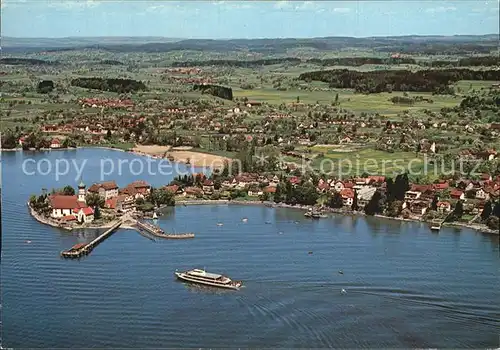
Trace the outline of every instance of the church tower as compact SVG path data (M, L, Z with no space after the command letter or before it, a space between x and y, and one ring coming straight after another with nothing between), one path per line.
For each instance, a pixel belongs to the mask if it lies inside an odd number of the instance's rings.
M86 186L81 179L79 186L78 184L78 201L81 202L86 203L86 198L85 200L86 194Z

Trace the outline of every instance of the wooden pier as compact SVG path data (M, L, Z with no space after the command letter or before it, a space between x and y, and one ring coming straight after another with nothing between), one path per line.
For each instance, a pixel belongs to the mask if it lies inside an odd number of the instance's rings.
M188 233L174 234L166 233L159 227L146 222L137 221L136 225L139 230L141 231L145 231L149 234L153 236L158 238L169 239L190 239L195 237L195 233Z
M90 242L86 244L83 243L77 244L68 250L62 251L61 256L65 258L69 258L73 259L83 257L81 256L87 255L100 243L110 236L115 230L119 228L123 221L119 221L114 224L107 230L96 238Z

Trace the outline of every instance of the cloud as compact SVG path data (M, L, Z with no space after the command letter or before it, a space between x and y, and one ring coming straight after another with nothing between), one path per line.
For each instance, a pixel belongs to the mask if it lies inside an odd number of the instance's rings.
M451 6L450 7L446 7L442 6L441 7L429 8L426 9L425 12L433 14L438 13L452 12L456 10L456 8Z
M351 12L351 9L349 8L343 7L339 7L341 8L334 8L332 11L336 13L347 13Z
M28 1L26 0L2 0L1 3L1 7L2 9L8 7L16 7L19 5L23 5Z
M292 7L290 1L280 0L281 1L277 1L274 5L274 8L279 9L284 9Z
M252 8L251 1L218 1L211 3L215 6L219 6L220 8L227 9L248 9Z
M100 5L100 0L67 0L65 1L50 1L48 2L48 6L52 8L56 8L69 9L69 10L74 9L91 8L94 8Z
M153 2L152 5L148 6L143 13L143 14L148 13L160 13L183 12L186 10L185 5L183 6L181 1L166 1L164 2ZM197 12L198 10L199 9L194 9L192 8L188 10L192 12Z
M299 4L301 5L296 5L295 8L295 10L307 10L314 9L317 7L317 3L312 1L305 1L301 3Z

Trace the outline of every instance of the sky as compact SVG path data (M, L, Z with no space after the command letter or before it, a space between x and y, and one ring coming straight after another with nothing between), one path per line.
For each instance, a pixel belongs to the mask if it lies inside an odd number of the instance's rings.
M20 37L36 37L157 36L175 38L195 38L218 39L241 38L300 38L334 36L368 37L374 36L423 35L474 35L499 33L499 1L469 0L441 1L436 0L338 1L202 1L94 0L1 0L1 36Z

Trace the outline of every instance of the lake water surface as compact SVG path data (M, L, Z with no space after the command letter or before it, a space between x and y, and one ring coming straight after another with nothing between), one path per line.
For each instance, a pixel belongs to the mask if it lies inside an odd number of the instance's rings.
M498 236L483 235L473 231L445 228L438 234L430 232L427 225L371 218L338 216L316 221L305 220L301 211L253 206L222 205L216 206L181 206L168 211L159 220L160 226L169 231L191 231L197 234L194 240L151 241L132 230L119 230L84 259L77 261L61 260L58 252L96 236L96 231L66 232L40 224L30 217L25 204L31 194L38 193L40 189L76 185L73 172L56 182L53 176L26 176L20 166L26 157L56 159L89 159L84 178L87 185L99 180L99 160L104 157L134 159L132 154L101 150L79 150L26 155L18 152L2 154L3 172L1 291L2 297L2 343L4 347L82 348L127 347L145 348L160 347L341 347L345 348L420 347L473 348L498 347L500 330L500 265ZM212 272L222 272L246 284L241 291L221 291L189 286L174 280L174 269L187 269L201 266ZM114 178L120 186L140 178L158 186L169 182L172 176L135 176L126 173Z

